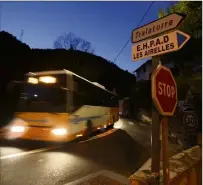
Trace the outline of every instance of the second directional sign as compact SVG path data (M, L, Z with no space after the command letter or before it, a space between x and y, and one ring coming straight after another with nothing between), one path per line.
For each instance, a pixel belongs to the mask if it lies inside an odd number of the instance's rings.
M178 30L164 35L162 35L153 39L145 40L147 41L140 42L132 46L132 60L134 61L139 60L150 57L158 55L162 55L162 54L171 52L176 51L182 48L186 42L190 39L190 36Z

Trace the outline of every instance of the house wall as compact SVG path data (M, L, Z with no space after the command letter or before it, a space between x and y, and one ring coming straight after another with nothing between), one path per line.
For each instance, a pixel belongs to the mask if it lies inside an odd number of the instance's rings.
M152 65L149 61L149 63L145 63L145 65L141 67L139 71L136 72L137 81L145 80L149 80L152 72ZM169 68L173 68L174 66L174 65L172 62L170 63L165 64L163 65Z
M141 70L137 72L136 76L138 81L143 80L148 80L149 78L150 72L151 74L152 68L151 63L147 63L146 65L145 63L145 67L143 66L139 69Z

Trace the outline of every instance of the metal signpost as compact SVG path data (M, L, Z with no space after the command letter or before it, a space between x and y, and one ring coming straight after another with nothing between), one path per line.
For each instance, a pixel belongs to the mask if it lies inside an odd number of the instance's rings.
M173 116L175 110L177 105L177 86L170 69L167 68L159 64L160 60L160 55L167 53L176 51L182 48L185 43L190 39L190 36L180 31L174 29L178 27L182 23L186 17L186 15L175 13L169 15L138 28L132 31L132 43L136 43L132 47L132 60L135 61L150 57L152 57L152 98L154 103L152 105L152 166L152 172L159 175L160 171L160 123L159 119L160 115L164 116L161 121L162 129L162 141L163 163L163 168L164 184L167 185L169 182L168 155L168 118L165 116ZM155 183L159 184L159 181Z
M170 69L167 68L161 65L158 65L158 66L152 75L152 98L159 112L162 116L164 116L162 120L161 119L162 133L162 151L163 163L163 167L164 185L167 185L169 181L169 172L168 151L168 118L165 116L173 116L174 113L177 105L177 99L178 101L177 94L177 86Z

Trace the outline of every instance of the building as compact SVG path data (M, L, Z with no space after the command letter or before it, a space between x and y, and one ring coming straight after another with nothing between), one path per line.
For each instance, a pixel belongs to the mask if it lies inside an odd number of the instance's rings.
M147 60L147 61L134 71L132 72L136 75L137 81L146 80L150 80L152 71L152 60ZM176 73L174 74L179 75L180 73L179 67L172 62L169 62L165 64L161 64L171 69L172 73Z

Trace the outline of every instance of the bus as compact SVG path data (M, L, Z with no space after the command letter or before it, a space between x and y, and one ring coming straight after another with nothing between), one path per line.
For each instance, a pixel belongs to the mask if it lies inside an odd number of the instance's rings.
M21 95L13 118L8 127L6 137L10 139L24 139L29 140L52 141L70 141L80 137L89 137L94 132L102 129L113 128L114 123L119 119L118 99L116 94L108 90L103 86L98 83L90 81L66 69L58 71L49 71L29 73L25 74Z

